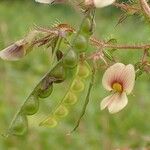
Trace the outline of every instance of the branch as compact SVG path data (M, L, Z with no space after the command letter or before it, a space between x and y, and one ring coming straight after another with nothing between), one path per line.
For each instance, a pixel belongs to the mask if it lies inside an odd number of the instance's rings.
M147 2L147 0L139 0L140 2L141 7L145 15L150 19L150 7Z
M90 40L92 45L93 45L100 48L108 48L115 49L113 48L118 49L131 49L129 50L142 49L140 50L150 49L150 44L136 45L123 45L111 44L105 41L96 39L97 38L91 37Z

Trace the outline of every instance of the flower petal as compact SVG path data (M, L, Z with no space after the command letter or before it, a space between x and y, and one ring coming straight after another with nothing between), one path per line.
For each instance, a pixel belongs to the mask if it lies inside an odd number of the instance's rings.
M113 100L113 95L115 94L108 96L103 99L100 104L100 106L101 110L105 109L111 102L112 98Z
M35 0L35 1L40 3L49 4L53 2L55 0Z
M25 53L24 46L27 44L23 41L25 40L19 40L21 41L17 41L17 42L13 44L1 51L0 52L0 57L1 59L14 61L19 59L23 57L24 57L26 52Z
M116 113L123 109L127 104L128 103L128 99L126 93L124 92L120 94L121 93L118 93L114 94L113 98L111 99L111 103L109 103L108 108L109 112L112 113Z
M117 81L118 80L119 82L120 78L120 77L122 73L125 68L125 65L121 63L117 63L113 65L106 70L103 76L102 82L103 86L106 90L111 91L112 89L112 83L113 81Z
M116 1L114 0L95 0L93 1L95 6L96 7L100 8L103 7L110 5Z
M135 81L135 70L133 65L130 64L126 66L121 77L122 79L123 86L123 90L128 94L130 94L132 91L134 87Z
M37 2L45 4L60 3L64 3L66 1L64 0L34 0Z

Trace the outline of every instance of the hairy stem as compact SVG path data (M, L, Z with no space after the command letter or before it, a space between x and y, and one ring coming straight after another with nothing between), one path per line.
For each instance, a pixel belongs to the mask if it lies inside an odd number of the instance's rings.
M139 0L141 8L142 8L144 14L150 19L150 6L148 4L147 0Z

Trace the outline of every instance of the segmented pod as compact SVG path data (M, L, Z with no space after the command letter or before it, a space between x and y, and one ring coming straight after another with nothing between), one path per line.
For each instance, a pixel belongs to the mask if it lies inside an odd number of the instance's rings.
M74 45L74 49L78 52L81 53L86 51L87 49L87 40L85 36L81 35L79 35L75 41Z
M62 118L68 115L69 111L68 110L64 105L60 105L56 110L54 113L54 117L55 115L58 119L61 118Z
M32 115L36 113L38 111L39 107L39 100L37 95L31 95L24 104L21 110L21 114L22 113L26 115Z
M90 72L90 71L89 67L87 63L82 63L79 65L78 72L78 76L82 78L87 78L89 76Z
M57 108L56 108L50 116L51 117L49 117L40 123L41 126L48 126L46 125L50 124L49 126L55 127L52 125L51 125L53 121L53 119L54 117L56 121L58 121L63 118L67 116L69 112L70 107L76 103L78 99L78 95L83 91L85 86L84 87L84 83L82 79L88 76L89 74L89 67L87 63L85 62L80 63L82 62L80 62L76 68L76 74L75 72L74 77L67 92L64 96ZM82 70L82 68L83 66L84 70ZM81 72L82 71L84 72Z
M71 91L69 91L66 95L63 101L64 104L68 106L70 105L74 105L77 101L78 100L76 94Z
M75 80L74 81L72 85L71 90L74 92L82 92L83 91L85 86L84 85L83 81L79 78L78 78Z
M27 131L28 126L27 117L24 115L21 114L17 115L17 116L13 122L10 128L9 129L9 134L15 135L19 135L17 136L25 134Z
M73 68L77 65L78 61L78 57L76 52L75 51L71 49L64 58L63 61L65 67L69 68Z
M57 125L57 121L54 116L49 116L49 117L38 125L43 126L45 126L53 128L54 127Z

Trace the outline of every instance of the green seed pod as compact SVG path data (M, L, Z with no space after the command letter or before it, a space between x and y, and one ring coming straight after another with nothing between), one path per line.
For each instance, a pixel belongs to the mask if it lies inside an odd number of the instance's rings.
M49 117L43 121L38 125L42 126L45 126L53 128L54 127L57 125L57 122L55 118L51 116Z
M89 76L90 72L89 67L85 64L80 64L79 68L78 69L78 76L82 78L87 78Z
M77 92L82 92L83 91L85 86L84 87L84 83L79 79L76 79L73 83L71 89L72 91Z
M78 57L75 51L74 50L70 50L64 58L63 61L64 66L68 68L73 68L77 65L78 59Z
M68 93L65 97L63 101L64 104L67 105L74 105L77 101L77 97L74 93L70 91L69 93L68 91Z
M80 53L83 52L85 52L87 49L87 40L83 35L79 35L75 41L74 46L75 50Z
M44 88L46 87L41 87L41 89L39 91L39 95L37 95L41 98L46 98L50 96L53 90L53 84L50 84L49 87Z
M55 116L59 118L62 118L68 115L69 111L68 110L65 106L61 105L56 109L56 111L54 113Z
M55 78L56 79L55 83L59 83L64 81L65 80L65 76L66 76L65 70L62 64L59 64L51 71L50 76Z
M39 107L39 100L37 96L35 95L31 95L28 99L24 104L21 110L22 113L26 115L32 115L36 113L38 111Z
M81 29L82 32L87 35L91 35L92 33L91 29L92 31L91 26L91 21L88 17L84 22Z
M24 115L18 115L17 117L12 124L11 128L9 130L10 134L17 135L24 135L27 131L28 125L27 121L27 117Z

